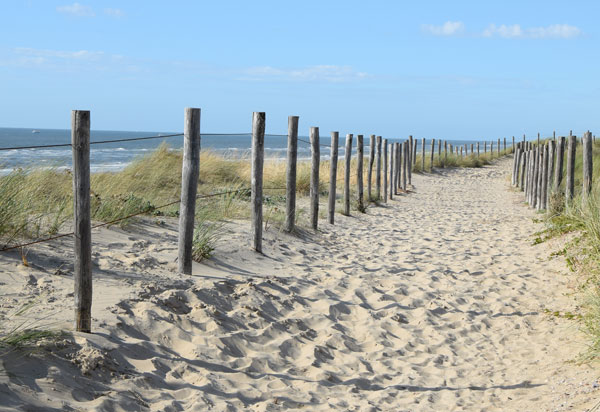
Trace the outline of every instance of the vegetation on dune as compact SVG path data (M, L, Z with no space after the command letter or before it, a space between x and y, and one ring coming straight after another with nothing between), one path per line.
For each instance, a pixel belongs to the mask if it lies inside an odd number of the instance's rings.
M590 338L588 350L580 356L585 360L600 359L600 353L600 145L593 144L594 179L592 193L586 197L582 196L582 178L583 164L581 143L579 139L576 155L574 180L575 184L575 196L567 205L565 197L567 151L566 144L563 165L563 180L558 190L553 190L550 194L548 209L545 219L545 229L542 234L545 239L569 233L571 237L563 249L554 254L564 256L568 268L580 275L578 303L581 312L572 318L582 322L583 328Z

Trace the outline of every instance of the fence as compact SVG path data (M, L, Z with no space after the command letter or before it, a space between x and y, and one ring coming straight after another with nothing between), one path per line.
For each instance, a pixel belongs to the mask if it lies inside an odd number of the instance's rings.
M179 203L178 272L185 274L192 274L192 249L196 200L235 193L250 192L252 248L262 254L263 201L263 191L269 189L286 190L286 216L284 230L291 233L295 230L296 204L296 185L298 142L309 144L311 148L310 203L310 224L313 229L318 229L320 148L329 146L320 143L318 127L311 127L309 141L298 138L298 116L289 116L288 128L287 141L286 187L278 188L265 188L263 184L264 148L266 117L264 112L253 112L251 139L251 188L224 191L205 195L198 195L200 156L200 108L185 108L184 133L90 142L90 111L72 110L71 125L71 143L49 145L0 148L2 150L31 149L45 147L72 147L73 165L74 231L5 248L0 251L8 251L68 236L74 236L75 324L76 331L91 332L92 274L92 229L113 224L144 213L144 211L92 226L90 204L90 145L184 136L181 190L181 198L156 207L160 209ZM401 193L407 193L412 183L412 172L418 170L417 163L418 140L412 137L402 142L393 142L376 135L370 135L370 149L367 171L367 200L364 191L363 167L364 157L363 135L357 135L357 152L356 173L351 176L353 134L347 134L345 145L345 169L343 178L337 178L339 132L331 132L329 189L327 205L327 222L334 224L337 182L343 180L343 215L350 215L351 177L357 176L357 209L362 212L366 210L365 202L378 201L386 202ZM452 154L453 144L443 143L444 153L442 158L442 142L438 139L437 152L438 162L441 167L446 167L448 160L448 151ZM460 156L480 157L478 142L476 154L472 143L469 152L466 144L460 147ZM430 170L434 169L435 146L436 140L432 138L429 160ZM426 156L426 139L422 138L421 170L425 172ZM497 155L500 156L500 139L497 140ZM487 142L484 142L484 153L487 154ZM504 152L506 153L506 139L504 139ZM492 156L494 141L490 144Z
M577 146L577 138L571 131L567 139L563 136L556 138L556 134L545 142L541 142L539 133L536 144L524 140L517 145L514 158L512 174L512 185L523 191L527 203L532 207L540 211L548 210L552 193L562 194L563 171L566 144L566 172L564 189L565 205L569 205L575 195L575 169ZM591 133L587 130L581 139L583 163L582 180L582 197L588 196L592 188L593 161L592 154L593 138Z

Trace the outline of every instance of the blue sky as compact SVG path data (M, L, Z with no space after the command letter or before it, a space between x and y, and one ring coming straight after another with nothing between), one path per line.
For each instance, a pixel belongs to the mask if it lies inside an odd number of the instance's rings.
M310 1L85 1L3 1L0 31L0 127L69 128L70 109L91 109L93 129L163 131L182 130L184 106L202 107L202 130L206 132L249 132L252 111L267 111L267 132L286 133L288 115L300 115L300 134L308 134L309 126L319 126L322 134L336 129L342 133L378 134L390 138L405 138L409 133L420 138L479 139L526 135L577 132L600 129L599 24L600 2L590 1Z

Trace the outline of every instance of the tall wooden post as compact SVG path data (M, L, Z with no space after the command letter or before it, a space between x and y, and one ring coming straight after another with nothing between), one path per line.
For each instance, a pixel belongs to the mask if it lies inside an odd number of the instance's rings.
M412 165L413 167L416 166L417 147L418 140L416 138L413 143L414 143L412 154ZM411 168L412 170L412 167Z
M381 155L382 147L382 137L377 135L376 140L376 193L376 197L378 201L381 199L381 167L382 153Z
M572 135L571 131L568 141L567 156L566 194L566 203L568 206L570 202L574 195L574 180L576 148L576 137Z
M554 175L553 187L556 192L558 192L563 178L564 148L565 150L565 136L560 136L557 142Z
M478 141L476 144L477 156L478 159L480 156L480 144Z
M520 180L519 187L523 192L524 190L525 182L525 178L527 167L528 151L523 151L522 156L522 163L520 175ZM522 149L525 150L526 146L527 145Z
M547 204L549 204L549 200L552 189L552 183L554 176L555 159L556 153L556 142L554 139L549 141L549 156L548 160L549 160L548 172L549 176L548 177Z
M200 109L196 108L185 108L184 135L184 147L182 169L182 181L179 223L178 248L178 271L183 274L192 275L192 246L194 230L195 209L199 174L200 158Z
M408 169L408 185L412 185L412 180L413 154L413 136L409 134L409 145L408 143L409 149L409 153L408 160L409 158Z
M438 139L438 161L441 165L442 162L441 157L441 139Z
M299 116L288 116L288 131L287 154L286 177L286 212L285 231L291 232L295 229L296 206L296 187L297 165L298 124L299 120Z
M512 150L513 154L516 148L515 145L515 138L516 137L512 136Z
M331 133L331 147L330 152L331 156L330 165L330 169L328 203L328 220L330 224L334 224L335 214L336 191L337 175L338 156L338 152L339 132L335 131Z
M448 144L446 140L444 140L444 158L443 167L445 168L447 164L448 150Z
M588 131L584 133L582 142L584 147L582 148L583 154L583 187L582 192L584 199L591 193L592 187L593 162L592 153L592 134Z
M395 189L394 187L395 194L399 194L399 189L401 185L402 160L402 155L400 149L401 145L398 141L395 145L396 168L395 179Z
M394 191L394 187L395 165L395 161L394 152L395 144L396 143L392 142L390 143L389 158L389 200L393 199Z
M504 137L503 140L503 149L505 156L506 154L506 137Z
M358 157L357 166L357 178L358 200L358 210L364 213L366 210L364 203L363 172L363 159L364 155L363 136L359 134L357 137L357 153Z
M370 145L369 160L367 172L367 203L373 200L372 193L372 177L373 165L375 158L375 135L370 135Z
M422 138L422 171L424 174L425 170L425 160L426 152L425 154L426 148L426 139L424 138Z
M73 187L74 209L74 250L75 254L74 269L75 330L83 332L91 333L92 281L91 234L90 189L90 111L73 110L71 114L71 135L73 163Z
M539 210L546 210L547 207L546 202L547 198L548 176L548 169L549 161L548 157L549 153L549 144L547 143L542 146L542 157L541 159L543 163L542 166L542 175L541 182L540 199L539 201L540 205Z
M349 216L350 214L350 182L351 166L352 146L353 134L346 134L345 150L345 154L344 185L344 215Z
M252 234L253 248L257 253L262 253L262 240L263 202L263 177L264 155L264 140L266 117L265 112L253 112L252 137L252 144L251 185L251 202Z
M436 139L434 137L431 142L431 146L430 161L430 171L433 171L434 163L435 144Z
M311 164L310 187L310 213L311 227L316 231L318 227L319 194L319 179L320 157L319 127L311 127L310 130L311 154Z
M407 190L407 177L409 166L410 161L409 154L408 141L404 141L402 144L403 154L402 152L403 163L402 184L402 189L405 193Z
M470 145L470 155L473 156L474 154L474 145L472 142Z
M384 203L387 203L388 197L388 139L384 139L383 142L383 195L383 199Z

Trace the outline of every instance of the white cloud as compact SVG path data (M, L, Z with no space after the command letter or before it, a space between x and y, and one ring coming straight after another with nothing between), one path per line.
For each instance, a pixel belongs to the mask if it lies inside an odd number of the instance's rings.
M240 80L273 80L296 81L314 81L337 82L345 82L357 80L368 77L368 73L358 72L348 66L324 65L317 65L303 68L287 69L276 68L269 66L254 67L244 70L244 75Z
M464 23L459 21L446 21L443 25L439 26L429 24L425 24L421 26L423 31L432 35L439 36L453 36L458 35L463 33L465 28Z
M64 14L67 14L79 17L91 17L95 16L93 9L89 6L82 5L76 2L71 5L60 6L56 8L57 11Z
M482 33L482 37L498 37L514 39L519 38L541 39L550 38L558 38L567 39L576 37L582 34L582 31L577 27L566 24L556 24L543 27L522 28L519 24L509 25L504 25L497 26L494 24L490 24Z
M122 11L124 10L113 8L105 8L104 11L105 14L112 17L119 18L123 17L126 14Z

